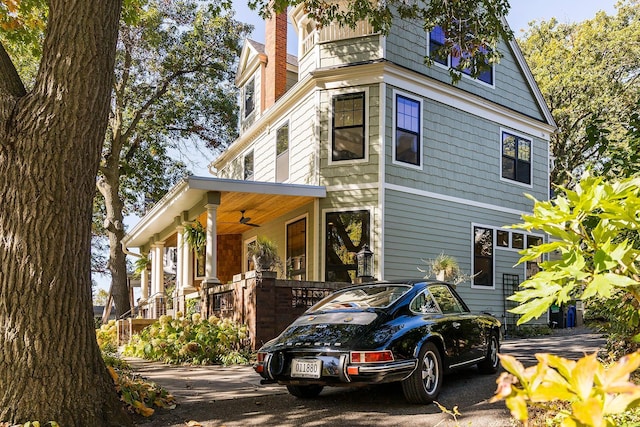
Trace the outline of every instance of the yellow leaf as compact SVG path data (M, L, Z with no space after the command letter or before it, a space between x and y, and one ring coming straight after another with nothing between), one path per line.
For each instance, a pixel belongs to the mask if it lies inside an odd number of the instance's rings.
M629 375L634 371L640 367L640 352L635 352L621 358L613 365L606 369L601 380L604 391L608 391L610 387L614 387L616 384L623 383L628 383Z
M504 354L500 354L499 356L503 368L515 376L522 381L521 375L522 376L524 372L524 367L515 357L508 355Z
M587 401L593 389L595 374L600 363L596 359L596 353L588 355L578 360L572 371L570 382L579 398L584 401Z
M505 402L511 413L513 417L520 421L524 421L528 420L528 411L525 399L522 395L517 395L513 397L507 398Z
M640 389L632 393L626 393L615 395L605 395L604 413L608 415L609 414L618 414L627 411L632 403L638 401L640 398Z
M114 381L115 382L119 381L118 380L118 375L114 368L111 366L107 366L109 373Z
M574 400L575 394L563 387L559 387L555 384L551 383L545 383L531 390L529 394L529 399L533 402L549 402L557 400L564 400L569 401Z
M574 417L581 423L590 426L601 426L605 425L603 415L603 402L593 397L584 401L580 401L572 403L572 412Z
M201 425L199 422L191 420L187 424L188 427L202 427L202 423Z

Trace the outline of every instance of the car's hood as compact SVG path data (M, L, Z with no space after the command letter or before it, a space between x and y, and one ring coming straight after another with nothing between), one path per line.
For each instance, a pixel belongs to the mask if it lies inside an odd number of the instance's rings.
M308 314L300 317L293 323L278 337L265 345L264 350L286 348L315 347L327 347L353 349L374 328L380 324L380 313L373 311L360 311L346 310L344 311L334 311Z

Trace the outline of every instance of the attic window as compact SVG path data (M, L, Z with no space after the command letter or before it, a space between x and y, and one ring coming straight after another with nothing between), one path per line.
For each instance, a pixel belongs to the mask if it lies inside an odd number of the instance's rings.
M440 49L445 46L446 38L445 31L439 26L435 26L429 34L429 54L434 62L441 64L445 66L454 68L459 65L461 58L460 56L444 54ZM476 79L493 86L493 66L491 65L489 69L486 69L479 74ZM462 70L462 73L471 76L471 69L466 69ZM459 50L457 45L452 47L451 51L459 51Z
M244 118L248 117L253 111L255 107L255 80L253 77L244 87Z

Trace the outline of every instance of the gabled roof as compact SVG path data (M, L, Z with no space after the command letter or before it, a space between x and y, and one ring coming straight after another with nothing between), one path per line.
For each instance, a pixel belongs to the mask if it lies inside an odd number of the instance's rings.
M509 42L510 47L518 64L519 65L536 100L539 108L547 123L557 129L557 125L537 83L535 80L522 51L514 36ZM504 26L510 29L510 27L505 17L502 17L502 22Z
M266 50L265 45L256 41L246 38L240 55L240 59L236 76L235 82L237 86L241 86L245 79L253 73L260 62L266 62L268 57ZM297 56L287 53L287 68L293 68L297 71L298 63Z

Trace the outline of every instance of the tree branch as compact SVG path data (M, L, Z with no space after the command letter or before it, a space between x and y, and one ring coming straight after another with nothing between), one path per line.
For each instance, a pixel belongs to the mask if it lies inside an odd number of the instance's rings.
M26 91L23 83L13 63L1 42L0 43L0 92L18 98L26 95Z

